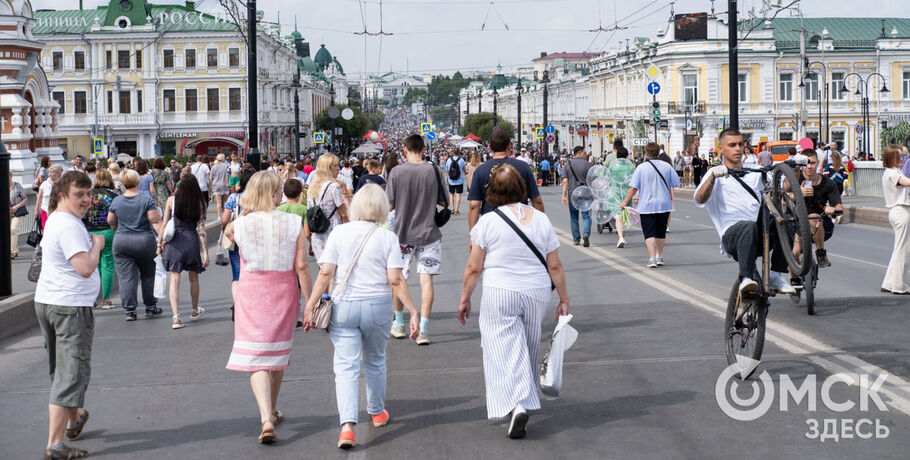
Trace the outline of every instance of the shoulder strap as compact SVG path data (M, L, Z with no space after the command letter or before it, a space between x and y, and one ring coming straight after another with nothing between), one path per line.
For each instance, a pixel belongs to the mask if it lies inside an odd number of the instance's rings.
M332 185L332 181L331 180L326 182L325 188L319 202L315 205L321 207L322 204L325 196L328 190L331 186ZM335 206L333 210L326 218L331 219L338 209L338 206Z
M655 164L650 160L645 161L652 166L655 170L665 185L668 191L669 193L670 191L670 187L667 181Z
M734 179L738 182L739 182L742 187L748 191L751 196L761 205L762 201L761 200L753 189L746 184L740 177L733 175Z
M572 174L575 179L577 184L579 184L586 185L581 181L580 181L577 175L571 165L573 159L569 159L566 164L568 169Z
M337 293L343 293L350 276L364 248L370 237L378 228L378 225L371 228L364 238L355 255L345 275L340 284L337 288Z
M548 266L544 257L541 253L520 228L498 208L493 211L502 218L518 235L534 254L547 270Z
M433 170L433 174L438 186L438 193L442 194L445 198L446 206L448 206L448 195L442 185L442 183L438 169L434 164L430 163L429 165ZM434 210L438 199L438 195L436 200L434 200Z

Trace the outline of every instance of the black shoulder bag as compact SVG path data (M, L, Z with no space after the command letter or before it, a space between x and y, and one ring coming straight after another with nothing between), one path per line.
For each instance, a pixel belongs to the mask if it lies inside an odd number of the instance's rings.
M438 202L438 195L436 200L434 200L434 220L437 227L442 227L448 222L451 216L451 211L448 206L448 196L444 188L443 189L438 168L432 162L430 165L433 170L433 174L436 180L438 187L438 193L440 193L446 197L446 207L441 211L437 208Z
M502 218L518 235L534 254L543 265L545 270L549 271L547 263L544 257L541 253L518 226L499 209L497 208L493 211ZM551 290L555 290L555 286L551 281Z
M667 181L655 164L653 164L651 160L650 160L645 161L652 166L655 170L665 185L669 193L672 195L671 189Z
M326 193L331 186L331 183L328 183L319 201L307 210L307 223L312 233L324 233L329 230L331 223L330 219L337 211L337 205L329 216L326 216L321 207L322 202Z

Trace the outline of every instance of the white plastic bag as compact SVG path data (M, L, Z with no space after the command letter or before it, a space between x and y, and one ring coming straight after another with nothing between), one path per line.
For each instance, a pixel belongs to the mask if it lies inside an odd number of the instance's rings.
M544 357L540 366L540 389L545 396L552 398L557 398L560 393L562 385L563 375L562 369L564 354L575 342L578 336L578 332L569 323L573 317L570 313L569 315L560 316L552 336L548 352Z
M168 297L168 275L165 270L161 256L160 255L155 257L156 271L155 269L154 291L155 298L163 299Z

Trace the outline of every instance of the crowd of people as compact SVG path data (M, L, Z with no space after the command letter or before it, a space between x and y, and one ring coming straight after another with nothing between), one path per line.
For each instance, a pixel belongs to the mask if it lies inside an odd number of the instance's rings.
M558 301L556 317L569 314L570 300L559 252L559 240L545 208L539 187L560 184L575 244L590 246L590 212L578 209L570 198L574 189L585 184L594 157L581 146L568 155L544 155L514 144L503 131L494 131L483 149L462 150L448 144L428 145L415 131L419 119L404 110L386 112L382 153L342 159L327 151L315 158L274 160L263 171L220 154L211 161L201 154L191 164L137 159L127 163L74 162L68 170L42 159L35 215L43 229L41 270L34 303L48 349L52 382L49 408L50 426L45 458L80 458L87 452L63 443L79 439L89 418L84 396L90 379L94 308L115 308L111 296L115 273L125 321L136 321L140 288L146 317L162 315L155 292L156 263L166 271L173 330L184 328L179 295L181 274L186 271L190 285L190 322L200 320L207 313L199 304L200 274L210 268L206 223L210 207L222 232L217 245L230 269L234 344L226 353L228 370L248 373L260 417L258 443L273 444L284 416L277 404L284 373L289 365L296 329L327 328L334 350L333 362L341 449L356 446L355 426L359 421L359 378L363 369L368 414L374 427L386 426L392 418L386 406L387 346L390 339L412 339L420 346L430 345L430 322L435 301L434 278L443 272L443 226L461 211L462 195L467 194L468 253L457 316L462 325L472 315L472 295L483 278L479 320L488 419L507 421L509 438L524 437L530 412L539 409L539 347L543 320L555 291ZM694 201L707 208L727 253L739 261L742 292L754 290L757 202L728 173L748 161L763 162L762 156L748 153L738 132L727 130L720 134L719 164L702 171L697 159L679 165L656 144L648 144L627 185L616 184L623 209L634 205L639 213L650 269L664 265L664 250L677 188L689 181L699 184ZM909 179L900 170L900 148L887 148L883 184L895 234L895 250L882 289L897 294L910 292L905 278L910 221ZM816 219L841 206L835 177L806 173L801 189ZM625 167L630 154L618 138L602 161L605 168ZM778 257L772 288L791 293ZM11 213L21 214L26 194L12 185ZM814 150L801 152L809 158L809 167L824 171L830 166ZM415 269L420 289L420 301L411 298L407 286ZM623 222L618 218L611 225L618 233L617 247L625 246ZM824 235L815 241L820 267L824 258ZM752 193L762 192L752 177L746 179ZM327 326L319 319L330 309Z

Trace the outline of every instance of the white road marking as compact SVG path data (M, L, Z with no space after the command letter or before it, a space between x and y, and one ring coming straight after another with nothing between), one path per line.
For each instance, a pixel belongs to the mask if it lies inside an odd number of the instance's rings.
M870 374L867 384L872 385L878 375L884 373L888 374L887 379L878 391L884 398L887 404L905 414L910 415L910 382L896 375L815 338L808 334L769 318L766 324L766 339L790 353L807 356L808 360L832 373ZM599 261L666 294L703 310L722 319L725 315L727 301L663 274L659 270L649 269L599 247L592 246L588 248L576 248ZM571 235L562 228L556 228L563 245L571 246ZM719 348L723 345L718 341Z

